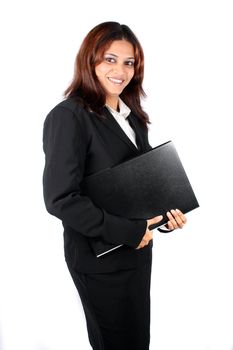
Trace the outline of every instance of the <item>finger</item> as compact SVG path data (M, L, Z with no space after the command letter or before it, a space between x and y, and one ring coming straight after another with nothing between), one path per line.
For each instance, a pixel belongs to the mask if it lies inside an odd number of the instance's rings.
M147 230L146 237L147 240L149 240L153 239L153 230Z
M179 228L183 228L183 227L187 220L186 219L186 218L182 212L178 209L174 210L171 210L171 212Z
M140 249L144 247L149 244L149 241L143 239L136 249Z
M152 219L151 220L150 225L153 224L155 224L159 222L164 218L162 217L164 216L160 215L158 216L157 216Z
M144 245L148 245L150 241L152 238L151 234L148 238L148 235L147 238L143 238L142 241L142 242Z
M143 246L141 242L136 249L141 249Z
M175 229L173 225L170 220L169 220L166 225L166 227L170 230L174 230Z
M187 221L187 220L184 214L178 209L176 209L176 211L183 223L184 225Z
M163 218L163 217L164 216L160 215L158 216L157 216L151 219L147 220L147 225L148 225L147 227L150 231L153 230L154 227L152 226L155 225L160 222Z
M140 245L135 249L141 249L145 247L147 245L149 245L144 242L142 243L141 241Z
M171 212L175 220L178 225L179 228L182 228L184 224L180 215L181 214L178 214L176 210L171 210Z
M168 221L169 229L171 225L174 227L171 229L174 229L178 228L178 225L172 214L169 212L166 213L166 214L170 222L170 224Z

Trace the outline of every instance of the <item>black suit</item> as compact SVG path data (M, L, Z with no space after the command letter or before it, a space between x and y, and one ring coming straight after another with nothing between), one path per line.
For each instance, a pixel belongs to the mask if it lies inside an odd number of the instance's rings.
M94 350L149 350L150 306L150 275L152 252L152 240L146 248L135 250L145 233L146 227L146 220L131 220L112 215L97 207L82 192L82 181L84 177L152 149L148 142L147 130L136 116L131 113L129 117L131 125L136 134L137 149L124 132L106 107L104 111L105 118L101 119L94 113L88 112L73 99L67 99L56 106L48 115L44 124L44 130L43 141L46 160L43 179L45 204L48 212L61 219L64 227L65 257L69 269L80 295L86 316L89 339ZM111 243L124 245L120 248L97 259L89 244L89 240L97 237Z
M141 124L137 117L131 113L130 120L136 134L137 149L123 131L109 111L105 108L106 119L101 120L93 113L88 113L71 98L62 102L51 111L45 120L43 141L46 158L43 181L44 187L44 197L47 211L62 220L64 228L65 252L67 262L80 272L107 272L134 268L145 263L150 257L151 244L146 248L139 250L135 250L144 235L146 227L146 220L128 220L124 218L111 215L98 208L86 197L82 195L81 185L83 177L136 156L152 148L148 142L147 131ZM98 236L110 243L119 244L124 244L124 246L111 253L98 259L94 256L87 239Z

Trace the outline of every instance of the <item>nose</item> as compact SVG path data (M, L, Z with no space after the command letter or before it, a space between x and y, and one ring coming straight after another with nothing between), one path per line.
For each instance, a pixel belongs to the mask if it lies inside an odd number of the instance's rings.
M120 75L124 75L125 73L125 65L122 63L117 63L114 67L114 72Z

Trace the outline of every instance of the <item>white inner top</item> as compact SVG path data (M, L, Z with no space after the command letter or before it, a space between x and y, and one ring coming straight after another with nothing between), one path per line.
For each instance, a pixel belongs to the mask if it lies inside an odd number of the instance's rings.
M129 115L131 111L129 107L119 98L119 112L107 105L106 106L113 116L125 133L134 145L137 147L136 140L136 136L134 131L130 125L128 120L127 118Z

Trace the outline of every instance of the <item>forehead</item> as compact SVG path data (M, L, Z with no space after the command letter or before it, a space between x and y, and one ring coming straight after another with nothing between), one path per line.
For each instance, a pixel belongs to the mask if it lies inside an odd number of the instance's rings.
M130 57L134 57L134 50L133 45L129 42L125 40L116 40L111 43L111 45L106 49L105 53L110 53L114 54L118 56Z

